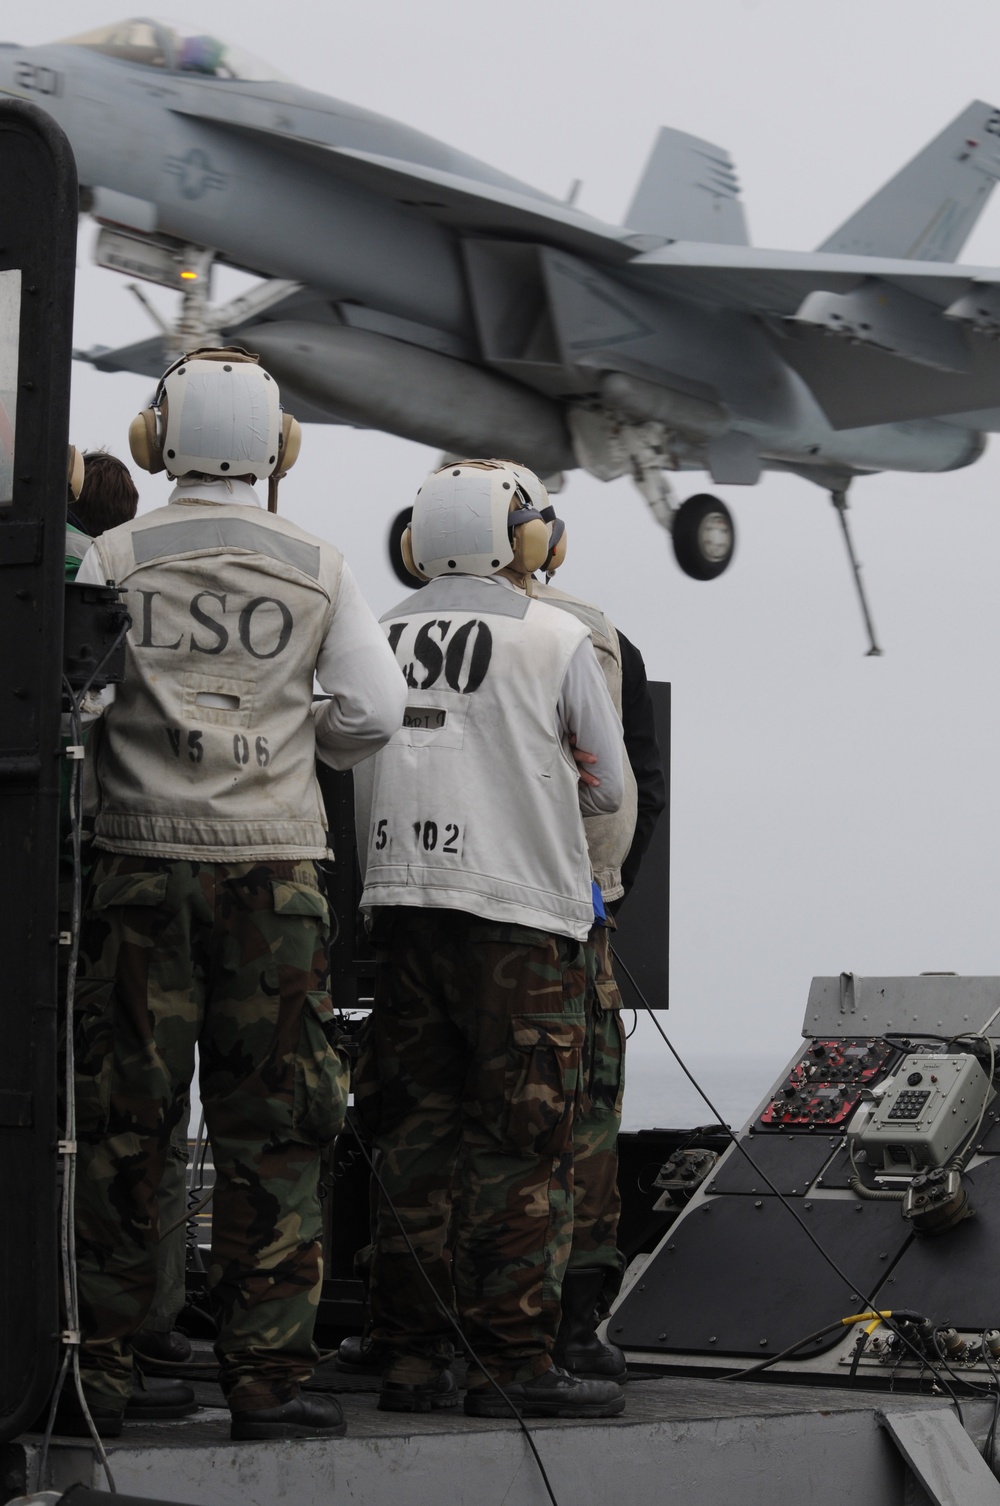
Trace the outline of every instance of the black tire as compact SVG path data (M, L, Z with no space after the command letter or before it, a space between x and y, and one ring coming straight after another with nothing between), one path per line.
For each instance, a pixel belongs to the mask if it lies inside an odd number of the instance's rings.
M399 512L391 523L387 539L387 550L390 564L398 580L405 586L411 588L425 584L422 580L408 571L403 561L401 550L401 539L403 533L410 523L413 509L409 507Z
M682 503L675 514L672 533L673 548L678 565L690 577L700 580L714 579L726 570L735 552L735 525L730 511L722 501L709 494L698 494Z

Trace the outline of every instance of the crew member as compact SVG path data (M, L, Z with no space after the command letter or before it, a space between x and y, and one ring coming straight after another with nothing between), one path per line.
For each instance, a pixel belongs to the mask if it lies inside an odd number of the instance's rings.
M347 1100L347 1066L336 1042L326 976L327 909L315 862L328 854L315 754L342 769L377 750L400 724L406 691L391 652L337 548L262 510L252 483L284 474L298 453L298 425L280 411L277 385L245 352L225 348L183 356L163 377L153 406L134 421L129 437L137 463L178 481L166 506L103 534L88 553L77 579L125 586L132 617L124 682L110 700L97 761L101 795L94 836L98 851L84 926L76 1012L78 1173L77 1236L84 1392L102 1432L117 1433L130 1382L130 1349L153 1298L161 1178L184 1109L198 1045L201 1093L216 1170L210 1283L219 1317L217 1352L235 1438L338 1436L345 1428L334 1397L301 1393L317 1359L312 1337L321 1277L318 1175L320 1148L338 1132ZM312 709L314 675L332 697Z
M370 912L377 959L371 1054L355 1098L375 1137L382 1185L371 1284L373 1338L390 1352L378 1405L388 1410L424 1410L456 1403L447 1312L453 1304L487 1375L471 1366L464 1410L474 1416L509 1416L508 1402L486 1378L499 1383L524 1416L605 1416L621 1412L625 1396L614 1382L581 1380L552 1365L561 1280L569 1250L572 1208L572 1127L584 1031L584 954L595 904L581 812L617 810L623 795L622 734L585 626L529 597L520 583L548 554L549 529L531 502L523 470L498 461L467 461L441 467L420 488L403 546L409 568L432 583L388 613L382 622L410 689L403 727L381 753L356 769L357 825L366 869L362 908ZM595 756L587 787L578 783L573 741Z
M584 824L595 881L601 889L606 915L596 920L586 943L587 980L582 1102L574 1119L574 1206L572 1247L562 1289L562 1317L554 1351L556 1362L575 1375L622 1380L627 1376L624 1355L617 1346L601 1342L595 1333L621 1286L624 1260L616 1242L620 1212L617 1145L624 1087L625 1037L621 1021L621 996L613 974L610 946L613 919L638 871L639 863L665 802L665 780L656 742L652 703L641 656L601 610L552 585L552 579L565 560L567 539L563 522L539 496L538 503L553 529L542 581L533 576L526 579L527 593L573 615L587 627L616 710L622 721L626 752L625 795L618 812L586 815Z
M160 1227L177 1225L172 1235L158 1244L156 1292L141 1333L133 1336L132 1349L146 1357L175 1364L191 1358L191 1343L173 1327L185 1301L185 1231L188 1114L183 1113L174 1132L159 1191ZM75 580L82 561L96 536L135 517L140 499L131 472L122 460L102 448L82 453L71 451L70 499L67 515L65 570L67 582ZM130 1416L156 1417L181 1415L194 1408L194 1392L176 1379L168 1386L135 1386L126 1406ZM89 737L84 789L93 797L93 740Z
M72 581L93 539L107 529L130 520L135 516L138 505L138 493L128 467L104 448L81 453L71 445L65 557L66 579Z

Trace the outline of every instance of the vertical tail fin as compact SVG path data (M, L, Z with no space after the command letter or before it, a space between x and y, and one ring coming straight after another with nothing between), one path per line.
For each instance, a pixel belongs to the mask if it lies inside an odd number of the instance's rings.
M955 261L982 212L1000 172L1000 110L977 100L964 111L817 249L824 251L922 260Z
M724 149L685 133L664 126L660 131L623 223L635 231L665 236L669 239L739 245L749 244L746 222L732 159Z

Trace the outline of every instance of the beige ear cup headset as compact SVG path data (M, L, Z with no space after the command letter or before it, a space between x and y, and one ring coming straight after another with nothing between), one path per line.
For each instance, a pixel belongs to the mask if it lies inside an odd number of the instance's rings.
M550 547L550 526L535 509L519 500L511 503L510 523L513 558L510 568L520 574L532 574L543 566L548 556ZM518 514L529 511L530 517L522 523L518 521Z
M550 526L549 551L541 568L546 576L546 580L550 580L565 560L568 542L565 522L556 515L554 507L550 504L541 510L541 516Z
M72 443L68 448L68 486L71 497L75 501L79 500L83 487L85 472L85 466L83 455Z
M414 558L412 544L412 528L409 524L404 530L400 538L400 551L406 570L417 579L425 582L430 578L419 569Z
M505 567L526 575L542 567L550 551L550 526L537 506L548 502L544 487L532 473L509 462L494 460L468 460L446 464L433 471L418 492L411 523L401 534L400 549L405 568L418 579L426 580L452 572L488 576ZM454 514L456 523L466 524L474 512L479 521L479 531L464 544L441 531L441 517Z
M238 474L269 478L268 510L277 512L277 485L296 461L301 445L301 427L295 418L281 410L277 385L259 365L257 355L238 347L207 347L181 355L161 377L153 402L133 419L129 429L129 446L134 461L152 475L165 471L172 478L190 473L224 477L237 465ZM228 374L248 367L257 374L248 389L245 382L236 397L257 404L252 415L241 414L239 400L227 416L234 436L242 422L245 433L252 433L258 444L256 453L234 443L218 445L228 452L223 455L190 455L180 443L186 431L181 421L183 406L204 401L205 381L209 378L221 380ZM189 388L192 377L199 377L199 392L195 395ZM260 435L260 415L267 417L267 434ZM171 421L171 399L175 407L176 426Z

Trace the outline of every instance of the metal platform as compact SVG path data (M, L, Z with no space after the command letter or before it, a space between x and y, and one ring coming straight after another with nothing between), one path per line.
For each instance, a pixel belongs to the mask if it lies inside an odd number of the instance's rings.
M661 1377L631 1380L625 1416L602 1422L531 1422L530 1426L561 1506L627 1501L630 1506L769 1506L789 1497L816 1506L915 1506L999 1506L1000 1492L946 1400L928 1396L890 1396L854 1391ZM235 1444L228 1439L228 1416L214 1387L198 1386L199 1398L210 1404L187 1420L155 1424L127 1424L122 1438L107 1445L119 1491L197 1506L464 1506L548 1506L544 1487L517 1423L466 1419L460 1410L422 1417L377 1412L375 1381L360 1381L342 1398L349 1432L342 1440ZM75 1481L106 1489L94 1449L80 1441L53 1441L48 1479L38 1480L39 1438L29 1436L7 1446L2 1458L4 1499L32 1489L64 1489ZM978 1442L986 1434L993 1406L982 1402L965 1402L965 1422Z

